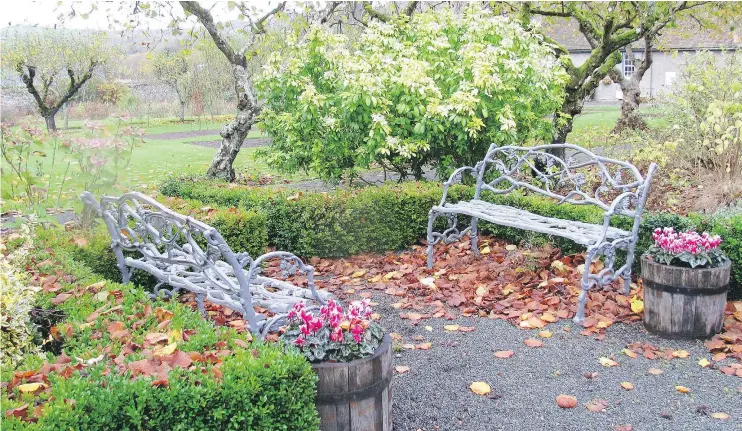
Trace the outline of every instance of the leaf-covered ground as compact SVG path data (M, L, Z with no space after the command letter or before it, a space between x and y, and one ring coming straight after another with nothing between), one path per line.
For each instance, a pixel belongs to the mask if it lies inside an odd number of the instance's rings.
M319 285L345 301L368 297L376 307L375 318L393 334L395 352L394 413L395 429L408 430L566 430L579 429L618 430L739 429L742 413L742 303L728 303L723 333L707 341L668 341L648 334L640 323L643 304L641 284L633 285L629 295L622 295L619 283L590 293L588 317L580 327L573 322L584 259L581 255L562 256L558 250L547 247L525 249L485 237L480 243L481 258L474 258L468 241L436 246L436 264L432 271L425 267L425 249L419 246L400 253L355 256L348 259L313 259ZM78 326L52 327L52 338L66 338L83 332L98 353L71 351L58 357L55 363L17 375L6 385L35 393L49 389L48 373L71 373L93 361L110 362L110 373L130 372L154 377L152 385L167 385L167 374L171 369L205 366L217 373L220 355L235 349L250 348L242 317L226 308L207 303L208 318L232 335L194 347L199 331L176 324L168 307L125 298L122 291L109 289L104 283L68 288L69 276L59 271L36 269L56 266L44 261L28 269L52 304L63 307L91 294L93 303L77 318ZM32 417L30 411L10 410L4 414ZM277 267L268 267L267 275L279 276ZM191 294L180 299L194 306ZM306 278L297 276L293 282L306 284Z

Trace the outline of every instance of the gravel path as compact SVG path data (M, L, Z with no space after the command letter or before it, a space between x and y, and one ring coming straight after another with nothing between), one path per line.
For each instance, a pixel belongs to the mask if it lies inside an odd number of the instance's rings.
M536 331L519 329L504 321L478 318L460 318L456 320L428 319L415 326L399 317L399 311L390 306L395 298L376 292L377 311L383 316L381 322L389 331L402 334L404 343L432 342L431 350L403 350L395 354L394 365L410 366L410 372L395 375L393 382L393 418L396 431L468 430L615 430L617 426L631 424L634 430L742 430L742 379L724 375L718 371L699 367L697 360L711 357L701 341L669 341L648 334L640 324L617 324L608 329L604 341L580 335L578 329L564 320L548 326L553 335L541 348L529 348L522 342L528 338L537 338ZM648 342L656 346L687 350L691 355L685 359L661 360L633 359L620 353L629 342ZM573 409L560 409L554 401L559 393L576 396L580 405ZM474 381L486 381L493 389L489 397L475 395L467 388ZM604 412L591 412L583 405L594 399L607 400L608 406ZM447 332L442 327L448 324L477 327L473 332ZM608 368L599 364L599 357L614 357L620 365ZM514 356L507 359L494 358L493 353L500 350L514 350ZM726 412L730 419L720 420L709 417L713 412ZM674 389L677 384L691 388L691 394L681 394ZM622 381L632 382L635 388L629 391L620 388ZM663 375L647 374L649 368L664 369ZM598 377L587 379L584 374L598 372ZM571 332L564 331L565 326L571 327Z

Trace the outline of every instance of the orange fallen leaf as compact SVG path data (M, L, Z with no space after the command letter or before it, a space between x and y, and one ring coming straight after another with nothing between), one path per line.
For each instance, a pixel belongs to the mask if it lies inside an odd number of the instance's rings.
M711 417L715 419L723 420L727 420L729 417L730 416L726 413L722 412L716 412L711 414Z
M678 385L676 386L675 387L676 391L680 392L681 393L687 393L691 392L691 389L687 387Z
M495 352L494 356L501 359L506 359L512 357L514 354L515 353L511 350L508 350L504 351L499 351Z
M634 389L634 385L632 383L624 381L625 382L621 382L620 385L623 389L627 390L631 390Z
M655 368L651 368L647 371L649 374L656 375L660 375L664 373L665 372L661 369Z
M605 412L608 405L608 402L605 400L599 399L595 399L585 404L585 406L589 411L594 412Z
M551 331L545 330L538 332L538 336L542 338L551 338L553 334L552 335Z
M428 350L432 347L432 343L430 342L425 342L427 343L418 344L418 345L414 347L419 350Z
M399 365L401 366L395 366L395 371L400 374L402 374L406 373L410 371L410 367L408 366L403 366Z
M524 339L524 344L529 347L534 348L542 347L544 344L542 341L534 339L526 339L525 341Z
M562 394L556 397L556 401L558 406L565 409L572 408L576 407L578 403L577 399L573 396Z

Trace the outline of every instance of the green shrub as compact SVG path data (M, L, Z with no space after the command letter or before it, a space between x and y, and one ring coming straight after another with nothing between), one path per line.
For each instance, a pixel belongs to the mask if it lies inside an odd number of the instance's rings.
M216 326L189 307L177 301L150 301L144 290L132 285L124 286L108 280L101 288L101 277L79 259L78 246L71 240L79 235L58 231L40 232L38 240L42 246L32 251L31 258L38 262L55 262L42 268L46 271L60 270L71 277L60 277L64 287L86 288L84 293L55 307L67 317L61 325L71 327L73 335L64 337L64 352L71 358L102 358L97 364L88 366L66 378L54 373L49 373L50 389L37 395L20 393L16 387L11 398L5 388L1 396L4 410L26 405L44 405L36 423L25 423L14 417L4 417L3 430L71 430L242 430L249 429L272 430L316 430L319 425L314 403L317 378L308 362L293 349L284 350L281 345L255 342L244 349L245 335L230 328ZM177 342L177 349L186 352L203 352L226 349L232 352L222 357L220 377L214 373L212 364L200 362L187 369L179 368L170 371L166 387L153 387L153 377L120 374L111 359L123 352L123 342L112 338L107 328L113 321L122 321L131 334L131 341L141 343L146 334L162 330L154 313L148 317L143 311L150 304L173 313L165 333L191 333ZM14 364L14 368L3 367L3 380L8 381L13 371L38 369L42 363L35 357ZM95 250L108 241L100 233L91 237L89 246ZM51 307L51 300L58 293L39 293L41 307ZM126 354L125 363L144 358L142 351ZM89 319L93 311L119 307L117 312L100 312L97 318ZM101 290L109 293L105 300L91 289L96 282ZM121 295L122 301L114 300Z

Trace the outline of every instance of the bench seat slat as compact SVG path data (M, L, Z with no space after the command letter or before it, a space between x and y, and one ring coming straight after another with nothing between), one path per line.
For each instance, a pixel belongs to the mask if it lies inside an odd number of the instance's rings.
M502 205L495 204L480 200L473 200L469 201L461 201L457 203L447 203L443 206L433 206L433 211L443 213L462 214L474 217L495 224L563 237L582 245L590 245L599 240L603 230L603 226L575 221L542 216L524 210ZM612 240L631 236L631 233L617 228L609 227L606 232L606 239Z

